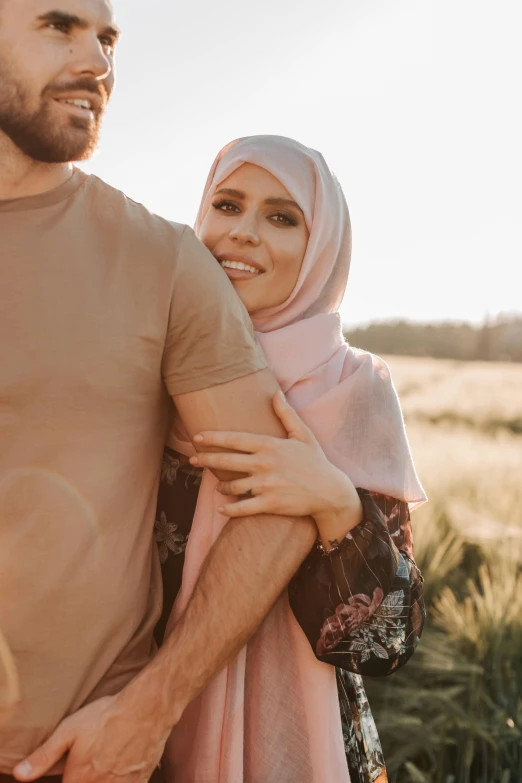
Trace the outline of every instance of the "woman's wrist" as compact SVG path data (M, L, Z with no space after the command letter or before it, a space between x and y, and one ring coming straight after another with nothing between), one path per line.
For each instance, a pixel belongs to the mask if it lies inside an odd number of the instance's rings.
M356 490L349 478L342 474L342 481L332 494L331 504L323 511L314 514L314 520L317 526L322 545L327 550L337 547L350 531L362 522L364 514L362 503Z

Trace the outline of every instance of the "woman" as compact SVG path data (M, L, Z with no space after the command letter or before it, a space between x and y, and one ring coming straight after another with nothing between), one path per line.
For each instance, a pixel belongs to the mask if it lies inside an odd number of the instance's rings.
M229 517L272 512L315 517L319 541L253 639L187 710L168 744L165 758L168 780L204 783L367 783L387 780L382 755L360 675L386 675L405 663L412 654L422 630L424 618L420 576L413 561L409 510L426 500L413 467L398 401L385 364L369 354L349 348L344 342L338 310L344 293L350 264L351 234L347 207L341 189L319 154L287 138L264 136L237 140L220 152L209 175L195 230L223 267L252 318L267 360L299 418L281 395L273 404L290 437L286 441L242 434L202 433L198 438L198 456L176 423L165 455L156 526L165 583L165 609L157 634L162 637L174 601L171 625L185 608L207 552ZM222 469L239 471L247 477L219 484L206 469L218 466ZM205 451L205 446L228 446L240 454L216 455ZM236 504L225 495L244 496Z

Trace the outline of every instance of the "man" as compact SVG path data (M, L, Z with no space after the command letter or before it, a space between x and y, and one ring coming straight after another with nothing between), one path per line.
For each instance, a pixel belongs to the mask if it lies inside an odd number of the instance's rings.
M118 34L109 0L0 0L0 780L35 780L48 773L67 783L142 783L155 778L166 738L187 705L255 631L315 541L313 522L267 515L229 523L212 551L186 613L161 651L153 657L152 632L160 610L159 566L152 535L158 475L169 411L173 399L190 434L203 430L248 430L283 435L269 403L277 387L254 343L248 317L219 266L189 229L161 220L97 179L72 168L70 161L86 158L96 145L101 118L113 86L113 56Z

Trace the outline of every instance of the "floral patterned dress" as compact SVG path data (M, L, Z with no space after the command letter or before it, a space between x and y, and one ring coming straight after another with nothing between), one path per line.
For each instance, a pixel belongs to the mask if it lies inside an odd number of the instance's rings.
M288 588L290 605L319 660L336 667L339 701L347 761L352 783L386 783L387 777L381 746L362 680L362 675L379 676L388 675L407 662L415 650L422 632L425 618L421 576L414 562L410 518L407 504L389 497L357 489L364 511L363 521L347 535L334 550L326 553L318 542L294 577ZM167 448L164 455L155 528L163 574L164 604L162 616L156 629L156 639L160 645L172 607L181 585L185 549L190 532L201 480L201 471L191 466L184 457Z

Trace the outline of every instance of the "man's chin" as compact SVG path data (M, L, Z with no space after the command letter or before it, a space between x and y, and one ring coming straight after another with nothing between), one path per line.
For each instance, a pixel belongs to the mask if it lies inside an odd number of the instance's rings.
M28 157L39 162L53 164L59 164L85 160L91 157L98 145L98 135L88 131L84 128L78 128L73 132L68 134L60 139L53 140L52 142L47 139L40 139L28 140L28 143L18 145L22 152Z

